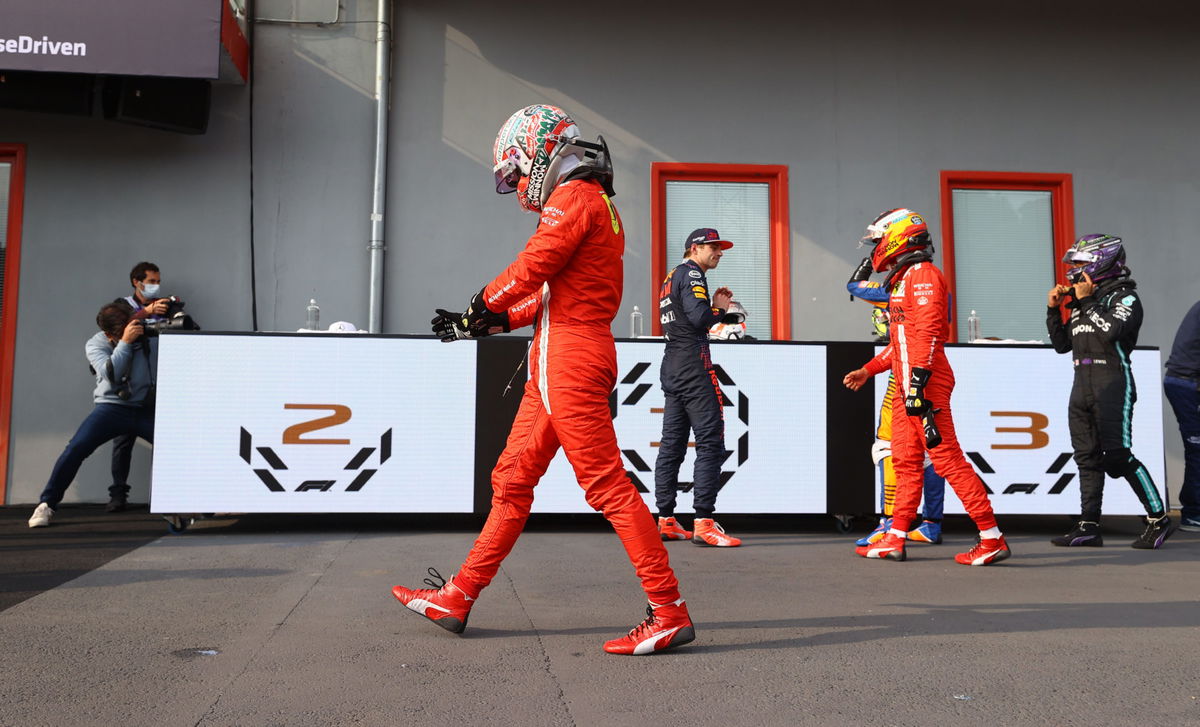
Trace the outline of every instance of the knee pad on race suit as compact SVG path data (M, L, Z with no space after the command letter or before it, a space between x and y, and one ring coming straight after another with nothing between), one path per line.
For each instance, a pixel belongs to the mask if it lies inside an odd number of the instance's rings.
M1104 451L1101 460L1101 466L1105 473L1111 477L1126 477L1132 474L1137 468L1138 462L1127 447Z

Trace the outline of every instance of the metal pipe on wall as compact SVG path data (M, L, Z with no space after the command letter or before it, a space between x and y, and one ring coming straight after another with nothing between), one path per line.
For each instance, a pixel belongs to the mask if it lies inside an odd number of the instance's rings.
M385 224L387 160L387 139L390 104L390 79L392 0L378 0L378 22L376 43L375 116L375 148L373 181L374 187L371 216L371 232L369 246L370 265L368 329L370 333L382 333L382 304L384 287L383 264L385 245Z

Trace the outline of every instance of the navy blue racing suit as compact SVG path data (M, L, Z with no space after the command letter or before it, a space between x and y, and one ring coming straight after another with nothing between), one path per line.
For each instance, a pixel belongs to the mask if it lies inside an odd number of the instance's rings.
M679 470L686 454L690 429L695 432L696 458L694 471L693 506L696 518L712 518L720 483L720 467L726 456L724 441L723 396L711 359L708 331L726 312L712 306L704 270L694 261L686 260L669 272L660 290L659 313L666 344L660 371L660 379L665 398L662 436L655 468L656 503L660 517L672 517L675 509Z
M1200 522L1200 301L1191 307L1178 328L1171 353L1165 365L1164 390L1177 419L1184 444L1184 474L1179 496L1181 515L1187 528L1191 530L1192 522Z

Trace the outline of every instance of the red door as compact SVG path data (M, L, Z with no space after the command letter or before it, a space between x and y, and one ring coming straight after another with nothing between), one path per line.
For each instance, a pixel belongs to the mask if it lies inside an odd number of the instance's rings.
M6 492L11 412L13 370L16 328L21 229L22 225L25 145L0 143L0 504L6 503Z

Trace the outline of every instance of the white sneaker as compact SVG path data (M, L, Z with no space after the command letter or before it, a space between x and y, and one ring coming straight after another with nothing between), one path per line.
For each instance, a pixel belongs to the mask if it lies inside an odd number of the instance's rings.
M50 523L55 511L43 502L38 505L28 522L29 528L43 527L47 527Z

